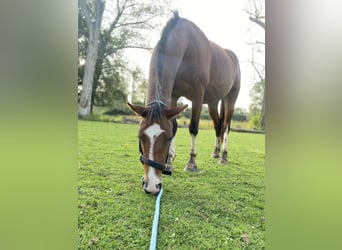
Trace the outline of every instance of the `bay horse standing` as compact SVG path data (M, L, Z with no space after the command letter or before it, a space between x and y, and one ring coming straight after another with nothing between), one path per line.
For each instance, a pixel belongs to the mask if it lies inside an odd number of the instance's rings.
M227 149L228 135L235 104L240 88L240 70L238 58L231 50L224 49L208 39L202 31L192 22L184 18L179 17L178 12L174 12L173 16L168 22L163 31L160 39L153 52L151 59L146 102L146 106L140 106L128 103L131 109L143 118L140 123L138 135L141 155L140 159L144 166L143 188L146 193L159 194L162 181L162 173L171 174L173 161L175 157L175 136L177 128L175 117L187 107L187 105L177 107L177 101L179 97L183 96L192 101L192 110L189 128L191 139L190 159L185 167L184 171L197 171L197 166L195 161L197 153L196 146L196 140L202 104L208 104L209 113L214 123L216 135L216 143L212 158L218 158L222 145L222 153L219 163L227 163ZM221 100L220 116L218 112L218 105Z

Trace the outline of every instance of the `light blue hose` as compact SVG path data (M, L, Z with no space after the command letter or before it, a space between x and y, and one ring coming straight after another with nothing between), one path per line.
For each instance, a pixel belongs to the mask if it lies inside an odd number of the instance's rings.
M161 197L163 192L163 188L162 187L156 199L156 203L154 216L152 228L152 232L150 242L150 250L155 250L156 248L157 237L158 223L159 219L160 203Z

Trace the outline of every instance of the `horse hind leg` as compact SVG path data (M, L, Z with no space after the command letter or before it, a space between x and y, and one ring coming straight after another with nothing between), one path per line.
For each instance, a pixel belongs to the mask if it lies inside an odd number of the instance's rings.
M218 106L217 108L218 103L213 103L215 104L208 104L208 107L209 113L213 121L216 135L216 141L214 150L211 156L213 158L219 158L219 155L222 141L221 138L221 122L218 113Z
M223 142L222 153L219 163L224 164L228 163L228 152L227 148L228 144L228 136L230 131L231 121L234 111L236 99L239 92L239 88L233 88L226 98L223 99L224 103L224 119L221 132L222 133L221 137Z
M230 125L229 125L225 127L223 138L223 145L221 159L220 157L219 163L223 164L227 164L228 162L228 153L227 148L228 140L228 136L230 129Z
M227 157L228 157L227 145L228 143L228 136L230 129L230 122L233 114L234 108L229 105L227 100L222 100L224 107L222 110L223 112L224 113L220 115L223 116L224 116L224 120L222 124L220 137L222 141L222 152L220 160L219 158L219 163L224 164L228 163Z

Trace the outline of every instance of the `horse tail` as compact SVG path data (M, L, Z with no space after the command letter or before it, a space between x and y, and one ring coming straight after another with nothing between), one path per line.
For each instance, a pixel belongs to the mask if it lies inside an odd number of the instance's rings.
M161 85L160 83L162 76L164 57L164 52L167 42L169 35L171 31L179 20L180 18L178 12L179 11L173 11L173 16L167 23L162 32L161 38L160 39L157 45L157 72L158 82L156 85L156 93L158 98L156 99L159 99L160 89Z

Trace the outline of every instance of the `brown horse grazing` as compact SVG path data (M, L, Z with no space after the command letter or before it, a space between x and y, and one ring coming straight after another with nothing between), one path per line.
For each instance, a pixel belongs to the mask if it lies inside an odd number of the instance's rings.
M161 190L161 173L171 174L172 168L172 162L175 156L175 136L177 125L174 117L184 110L187 106L177 107L177 101L179 97L183 96L192 101L192 111L189 129L191 140L190 158L184 170L189 171L198 171L195 161L196 155L196 138L202 104L208 104L209 113L213 121L216 133L216 144L212 157L219 158L220 148L223 143L222 153L219 163L227 163L227 148L228 134L230 130L230 124L240 87L240 71L238 59L232 51L222 48L213 42L209 41L205 35L193 22L179 17L178 13L174 11L174 16L168 22L157 45L154 50L151 58L146 107L128 104L133 111L143 117L139 129L141 160L144 165L144 174L143 187L146 192L156 194ZM221 100L220 116L218 112L218 104Z

